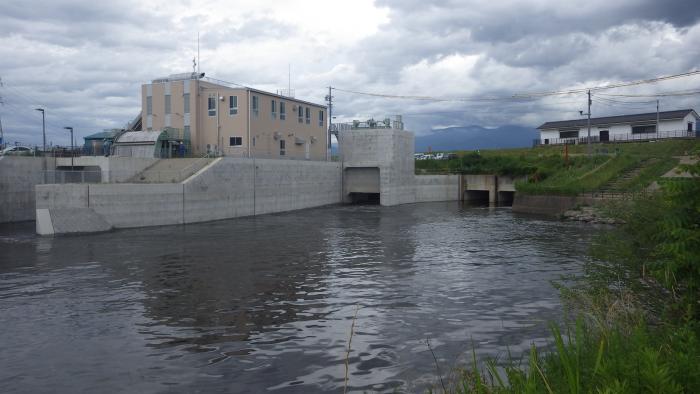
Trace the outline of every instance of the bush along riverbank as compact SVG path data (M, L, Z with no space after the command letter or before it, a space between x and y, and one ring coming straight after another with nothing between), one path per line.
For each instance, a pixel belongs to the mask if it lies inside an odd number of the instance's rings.
M528 354L516 360L488 360L478 365L475 357L472 365L461 370L458 382L434 392L476 393L700 393L700 179L691 179L665 181L661 191L647 198L619 203L615 210L621 225L601 233L592 247L592 261L586 265L582 276L560 288L564 302L571 316L565 326L552 325L553 344L545 350L533 348ZM700 164L684 167L692 173L700 176Z

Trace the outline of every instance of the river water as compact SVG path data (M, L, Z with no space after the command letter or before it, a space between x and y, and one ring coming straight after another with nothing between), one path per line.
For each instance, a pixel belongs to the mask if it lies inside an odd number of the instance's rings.
M466 207L450 202L383 207L375 206L337 206L194 225L123 230L102 234L49 238L33 236L33 223L0 227L0 385L3 392L99 392L306 393L343 391L348 340L354 320L347 387L356 392L422 392L438 383L433 351L446 380L452 367L470 361L472 348L480 355L520 354L532 344L548 344L548 323L562 316L558 294L549 281L580 271L592 230L587 226L514 215L509 208Z

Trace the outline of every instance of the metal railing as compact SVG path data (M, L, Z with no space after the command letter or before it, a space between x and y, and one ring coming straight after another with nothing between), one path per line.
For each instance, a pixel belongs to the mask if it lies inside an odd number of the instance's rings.
M700 133L696 131L679 130L677 131L665 131L654 133L626 134L612 134L606 139L599 136L590 136L590 143L608 143L641 142L661 139L680 138L696 138L700 137ZM542 138L533 140L533 146L552 145L561 145L568 144L572 145L588 143L589 139L586 135L586 137L560 138Z

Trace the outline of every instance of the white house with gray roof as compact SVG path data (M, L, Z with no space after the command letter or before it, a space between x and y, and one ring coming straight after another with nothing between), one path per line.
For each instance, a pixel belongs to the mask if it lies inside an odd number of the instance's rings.
M591 118L591 142L646 140L665 138L697 137L697 125L700 118L694 109L684 109L683 110L665 111L658 113L658 127L657 123L657 112L638 114ZM547 122L537 128L540 132L540 139L535 143L544 144L557 144L587 142L588 133L587 119L581 119Z

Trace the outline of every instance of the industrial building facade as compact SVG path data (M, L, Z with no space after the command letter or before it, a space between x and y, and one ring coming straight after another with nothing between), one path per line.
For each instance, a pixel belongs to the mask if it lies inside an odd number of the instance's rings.
M208 153L236 157L285 158L308 160L326 160L328 156L327 108L321 105L246 87L233 87L208 79L194 73L187 73L158 79L142 86L142 131L169 130L181 131L182 140L188 155L200 156Z

